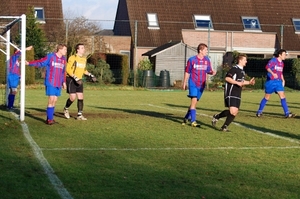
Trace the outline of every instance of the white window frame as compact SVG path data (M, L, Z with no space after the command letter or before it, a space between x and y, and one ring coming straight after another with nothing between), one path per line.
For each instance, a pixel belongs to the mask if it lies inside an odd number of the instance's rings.
M259 19L257 18L259 17L247 16L243 16L241 17L244 29L244 31L251 31L258 32L262 32ZM248 21L252 20L251 21L250 23L254 22L252 27L247 27L245 26L249 24L245 24L245 21L243 20L250 20Z
M300 34L300 18L292 18L293 23L295 31L296 34ZM297 24L294 23L297 22Z
M147 13L148 29L160 29L158 21L157 13Z
M44 8L42 7L34 7L35 14L34 12L34 14L36 19L38 23L45 23L45 15ZM38 18L37 13L39 11L43 12L42 13L43 18L42 16L42 18Z
M193 18L196 31L198 29L202 29L209 30L207 29L213 30L214 28L213 29L213 24L211 18L211 16L209 15L200 15L194 14ZM207 24L208 25L200 26L197 24L202 22L203 24Z

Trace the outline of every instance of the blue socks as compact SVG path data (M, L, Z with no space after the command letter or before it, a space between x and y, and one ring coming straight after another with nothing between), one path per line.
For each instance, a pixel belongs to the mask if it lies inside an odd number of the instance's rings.
M268 101L267 99L263 98L260 103L259 109L258 109L257 113L260 114L262 113L265 106Z
M12 108L14 103L15 97L15 95L9 94L8 97L8 108Z
M288 106L287 105L286 98L282 98L284 99L281 99L281 104L284 111L285 116L289 114Z
M46 114L47 112L47 120L53 120L54 116L54 108L56 107L47 107Z
M186 114L185 117L185 119L189 119L191 116L190 109L189 109Z
M190 109L191 121L192 122L196 121L196 109Z

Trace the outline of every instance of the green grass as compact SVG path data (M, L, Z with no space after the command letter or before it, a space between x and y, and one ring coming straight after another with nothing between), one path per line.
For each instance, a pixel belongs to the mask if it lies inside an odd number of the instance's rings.
M44 124L47 99L42 89L26 89L26 114L25 121L32 137L41 149L44 156L73 198L156 198L228 198L232 199L249 198L300 198L300 161L299 154L300 146L299 117L285 120L278 96L272 96L266 107L262 118L256 118L255 113L264 94L262 91L244 91L241 109L233 124L229 128L232 133L222 133L211 127L211 116L223 110L223 93L219 91L206 91L197 105L197 120L201 125L200 129L180 124L190 102L184 91L149 91L115 87L111 89L89 87L85 91L84 114L88 121L76 121L76 102L71 106L70 111L72 117L68 120L63 117L62 112L67 96L64 92L57 102L55 119L59 123L50 127ZM12 114L0 109L1 140L0 167L2 171L0 193L3 198L60 198L51 185L22 133L21 128ZM286 92L289 109L297 114L300 107L299 92ZM221 126L225 120L220 120L217 125Z

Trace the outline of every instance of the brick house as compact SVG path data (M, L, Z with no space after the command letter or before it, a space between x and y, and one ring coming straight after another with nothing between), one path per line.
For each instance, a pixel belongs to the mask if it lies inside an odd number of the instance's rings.
M59 35L64 34L64 29L62 32L63 25L63 21L62 0L43 0L45 1L37 0L7 0L0 6L0 16L20 16L27 13L29 7L33 7L35 11L35 15L37 20L41 25L40 27L44 30L47 38L49 42L57 42L62 37ZM8 23L8 20L0 19L1 26ZM16 25L12 27L17 30L19 25Z
M153 49L172 41L180 41L194 48L201 42L208 44L211 59L218 65L222 64L225 55L236 50L249 55L268 58L271 57L275 50L279 48L285 48L289 53L289 57L300 57L300 14L299 10L300 4L300 0L280 1L268 0L264 1L258 0L237 1L225 0L206 0L196 3L192 0L171 0L167 1L162 5L162 0L119 0L116 16L116 21L113 29L114 35L131 37L131 50L133 58L133 67L135 67L144 54Z

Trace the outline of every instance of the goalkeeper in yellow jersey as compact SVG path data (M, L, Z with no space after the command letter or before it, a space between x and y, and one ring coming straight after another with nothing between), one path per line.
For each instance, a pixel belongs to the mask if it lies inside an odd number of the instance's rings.
M69 98L67 99L66 104L64 108L64 114L67 119L70 119L69 108L76 98L77 96L77 107L78 109L77 120L88 120L82 115L83 109L83 105L84 105L83 101L84 97L83 92L83 83L82 79L83 75L86 75L90 77L94 82L97 81L95 77L91 73L86 70L86 66L87 58L84 56L85 50L84 44L81 43L77 44L75 48L76 50L76 54L69 57L67 65L66 73L67 93L69 94Z

